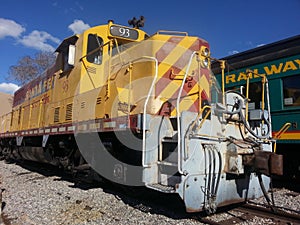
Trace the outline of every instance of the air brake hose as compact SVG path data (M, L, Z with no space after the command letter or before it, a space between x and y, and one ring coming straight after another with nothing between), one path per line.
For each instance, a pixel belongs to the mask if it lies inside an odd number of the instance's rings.
M221 153L218 151L217 153L219 161L219 166L218 175L217 182L215 186L214 194L216 197L218 189L219 188L219 184L221 176L222 168L222 162Z
M261 189L266 200L269 206L274 213L276 211L274 201L270 201L272 200L270 199L263 183L262 178L262 174L260 173L258 173L258 178Z

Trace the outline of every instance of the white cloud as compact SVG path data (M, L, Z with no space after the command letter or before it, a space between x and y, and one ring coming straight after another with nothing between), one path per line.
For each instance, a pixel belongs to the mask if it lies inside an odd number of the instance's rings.
M20 36L25 30L25 28L19 24L12 20L1 18L0 19L0 39L6 37L6 36L10 36L16 38Z
M51 42L57 44L61 43L59 39L54 37L48 33L44 31L40 31L36 30L32 31L29 35L22 36L22 33L26 30L24 27L12 20L1 18L0 19L0 39L9 36L13 37L17 42L27 47L33 48L36 49L40 51L48 51L52 52L56 49L51 45Z
M27 47L30 47L38 50L45 51L53 52L55 50L53 46L48 43L49 41L57 44L61 42L60 41L59 39L54 37L48 33L44 31L33 30L29 35L27 35L22 37L18 42L22 44Z
M74 34L82 33L85 30L89 28L90 28L89 24L85 24L82 20L74 20L74 22L67 27L72 31L73 31Z
M11 83L0 83L0 92L4 92L9 94L13 94L16 90L20 88L18 85Z
M266 45L264 44L259 44L255 47L260 47Z

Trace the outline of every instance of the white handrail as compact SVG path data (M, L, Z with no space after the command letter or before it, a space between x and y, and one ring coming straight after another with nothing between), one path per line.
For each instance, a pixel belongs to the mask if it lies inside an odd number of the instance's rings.
M191 56L186 69L186 72L182 81L182 82L178 95L176 105L177 126L178 142L178 172L182 174L183 174L182 167L181 159L183 158L182 155L183 155L181 149L181 135L180 118L180 109L179 104L180 106L180 100L183 89L188 73L188 72L190 68L193 57L198 53L194 51Z
M270 104L269 91L269 87L268 80L266 77L266 84L265 82L266 87L267 97L267 102L268 106L267 104L268 110L268 119L270 123L271 124L272 124L271 117ZM272 138L272 132L270 132L270 138ZM272 129L272 127L269 128Z
M152 91L153 93L154 86L156 82L156 80L158 76L158 60L154 57L149 57L145 56L144 58L146 58L151 59L155 61L155 75L150 88L146 99L144 104L143 117L143 138L142 155L142 166L144 167L148 167L151 166L145 163L146 143L146 119L147 105L150 98Z
M158 76L158 61L155 57L147 56L143 56L141 57L136 59L130 62L124 63L122 64L121 68L132 63L139 61L143 59L149 59L155 61L155 75L150 88L146 99L144 104L143 115L143 133L142 152L142 166L144 167L148 167L151 165L146 164L145 161L146 141L146 108L155 84Z

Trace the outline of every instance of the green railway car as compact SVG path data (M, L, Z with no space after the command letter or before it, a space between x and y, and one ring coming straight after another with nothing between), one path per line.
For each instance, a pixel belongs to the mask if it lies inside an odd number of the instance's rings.
M259 108L263 97L260 76L266 75L269 88L270 105L272 124L273 136L276 140L276 152L283 155L284 159L284 177L295 178L298 180L300 177L300 88L300 35L299 35L243 52L223 58L226 62L225 74L223 78L225 82L225 89L229 91L233 89L246 95L247 78L249 81L249 89L248 96L249 102L248 106L250 110ZM218 62L214 62L212 66L213 71L216 75L218 80L221 81L222 77Z

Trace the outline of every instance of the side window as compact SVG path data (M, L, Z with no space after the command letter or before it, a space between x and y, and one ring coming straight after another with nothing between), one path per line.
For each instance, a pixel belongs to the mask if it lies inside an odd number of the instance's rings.
M73 68L73 67L71 64L70 66L68 62L69 58L68 60L69 54L69 49L67 45L66 47L62 48L60 48L58 58L60 63L60 67L63 72L69 71L69 70Z
M100 64L102 63L102 57L103 51L102 53L102 48L99 47L103 44L103 39L100 37L94 34L89 34L88 37L87 55L87 61L91 63Z
M63 55L63 71L66 71L70 69L70 65L68 63L68 54L69 56L68 48L65 48L62 53Z
M256 82L254 83L250 83L249 86L249 96L250 100L249 105L249 109L259 109L261 108L262 94L262 83L260 82Z
M252 82L254 83L249 83L249 96L248 96L250 100L248 105L249 109L250 110L259 109L261 108L262 94L262 83L260 82ZM242 87L240 86L229 88L226 90L234 90L239 92L246 96L246 85L242 85Z
M283 89L284 105L285 107L296 106L300 106L300 77L298 74L297 76L293 76L287 77L282 78Z
M58 47L55 52L57 52L59 53L57 57L56 62L61 70L62 70L64 74L65 74L71 71L72 68L74 68L76 55L76 49L75 45L78 39L78 36L76 35L73 36L68 38L64 40Z

